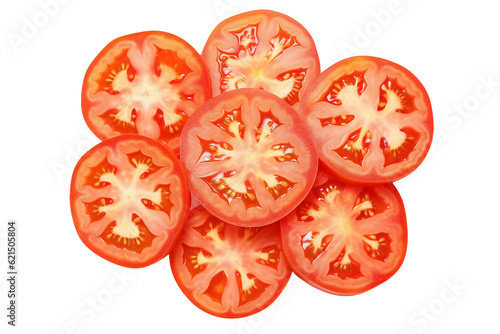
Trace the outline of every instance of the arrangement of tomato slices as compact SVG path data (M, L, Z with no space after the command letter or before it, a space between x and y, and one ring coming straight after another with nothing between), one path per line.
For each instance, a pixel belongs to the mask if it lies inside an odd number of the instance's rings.
M213 30L206 43L202 53L210 72L213 96L240 88L256 88L268 91L280 97L297 110L305 90L320 73L319 57L312 37L302 25L293 19L283 14L272 11L262 10L257 10L234 16L223 21Z
M175 247L170 254L170 262L173 274L177 283L186 296L197 306L206 312L220 317L231 318L248 316L263 309L268 306L280 295L291 275L291 271L284 258L281 249L280 229L277 223L261 227L248 228L240 227L224 222L210 214L207 210L200 206L190 212L186 225Z
M92 131L102 140L122 134L140 134L166 143L174 151L178 150L180 133L188 117L211 96L208 70L199 53L188 43L175 35L158 31L146 31L117 38L108 44L97 56L89 67L85 76L82 91L82 107L85 120Z
M193 114L187 122L181 138L181 159L187 171L192 193L202 205L216 217L239 226L252 227L270 224L278 220L295 208L311 189L317 170L318 160L312 139L301 122L296 112L282 100L270 93L256 89L239 89L211 99Z
M377 183L393 182L409 174L419 166L425 157L431 145L433 130L432 111L429 98L425 89L416 77L406 69L399 65L383 59L366 56L360 56L343 60L333 65L323 72L310 88L300 107L300 111L316 142L320 159L335 173L350 182Z
M217 317L238 318L252 315L268 307L281 294L293 272L312 287L337 295L354 295L366 292L391 278L403 264L408 240L406 215L402 199L392 182L408 176L424 161L433 137L432 107L425 88L409 70L388 60L367 56L352 57L339 61L320 73L319 59L313 38L301 24L284 14L268 10L255 10L228 18L215 27L200 54L187 42L174 35L159 31L140 32L115 39L102 50L87 69L82 90L82 112L87 125L103 141L84 154L74 169L70 192L71 212L78 235L87 247L102 258L122 266L137 268L152 265L168 256L173 277L185 296L200 309Z
M76 229L81 239L93 252L114 263L128 267L143 267L156 262L168 254L186 219L190 206L190 197L185 174L182 167L176 157L164 144L139 135L124 135L101 142L81 157L75 168L71 184L71 210Z

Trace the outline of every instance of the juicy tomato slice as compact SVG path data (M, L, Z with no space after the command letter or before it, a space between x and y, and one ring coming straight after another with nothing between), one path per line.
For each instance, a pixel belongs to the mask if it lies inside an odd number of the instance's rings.
M317 171L318 160L313 141L294 110L281 99L270 93L256 89L239 89L213 98L197 110L187 122L181 137L181 159L186 169L193 194L201 204L216 217L239 226L261 226L275 222L293 210L307 194L311 188Z
M301 105L300 111L314 137L317 145L319 158L334 172L347 181L366 183L376 183L393 182L406 176L418 167L424 159L430 147L433 134L433 120L431 104L425 89L416 77L406 69L399 65L383 59L365 56L360 56L342 60L324 71L311 87Z
M257 313L271 304L280 294L285 287L291 275L291 271L285 260L281 249L279 224L277 223L261 227L248 228L235 226L224 222L216 218L202 207L198 207L191 211L181 236L169 256L172 271L177 284L192 303L202 310L215 316L227 318L236 318L248 316Z
M190 197L186 176L180 163L172 152L164 144L140 135L124 135L101 142L84 154L77 164L72 177L70 197L72 215L78 235L88 248L101 257L113 263L128 267L144 267L156 262L167 255L185 222L190 206Z
M407 234L406 217L402 199L393 184L371 185L356 185L343 183L320 169L319 178L323 182L317 182L308 196L295 210L295 211L280 221L284 253L293 271L306 282L319 289L333 294L344 295L353 295L362 293L384 282L396 273L402 264L406 253L407 243Z
M210 98L210 81L208 71L200 54L185 41L175 35L158 31L147 31L120 37L112 41L101 51L88 68L84 80L82 92L82 109L85 120L93 132L102 140L122 134L140 134L166 143L176 152L179 147L179 136L186 120L200 105Z
M213 96L239 88L258 88L271 92L280 97L297 110L305 90L320 73L319 57L312 37L302 25L293 19L281 13L267 10L257 10L240 14L229 18L221 22L214 30L209 37L202 53L211 74Z

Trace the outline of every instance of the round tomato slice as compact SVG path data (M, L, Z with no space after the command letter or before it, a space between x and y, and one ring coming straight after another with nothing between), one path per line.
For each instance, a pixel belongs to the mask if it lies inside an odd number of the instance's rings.
M181 139L181 159L186 169L193 194L202 205L215 216L227 222L246 227L261 226L275 222L293 210L307 194L311 188L317 171L318 160L313 141L294 110L281 99L270 93L256 89L238 89L213 98L197 110L186 123Z
M257 10L240 14L229 18L221 22L214 30L209 37L202 53L211 74L213 96L239 88L258 88L271 92L280 97L297 110L305 90L320 73L319 57L312 37L302 25L293 19L281 13L267 10Z
M116 264L128 267L144 267L156 262L167 255L185 222L190 206L190 197L186 176L180 163L172 152L164 144L140 135L122 135L102 142L84 154L77 164L72 177L70 197L72 215L78 235L88 248L101 257Z
M186 120L200 105L210 98L210 81L208 71L200 54L185 41L175 35L158 31L147 31L124 36L113 40L101 51L88 68L84 80L82 92L82 109L85 120L92 131L102 140L122 134L140 134L166 143L176 152L179 147L179 136Z
M406 176L418 167L424 159L430 147L433 134L433 119L430 101L425 89L416 77L406 69L399 65L383 59L365 56L360 56L343 60L333 65L321 74L308 91L299 111L313 134L317 146L319 158L334 172L349 182L374 183L393 182Z
M371 185L361 185L345 184L330 176L321 177L322 182L317 182L308 196L295 211L280 221L283 246L283 250L290 265L295 273L310 285L327 292L340 295L355 295L371 289L389 279L402 265L406 253L407 243L407 234L406 217L402 199L393 184ZM326 173L320 170L319 175Z
M203 207L197 207L190 212L187 222L179 239L170 255L170 264L175 280L183 292L192 303L202 310L215 316L227 318L236 318L248 316L257 313L270 305L280 294L285 287L291 275L291 271L283 257L280 241L280 229L278 223L256 228L239 227L223 222L210 214Z

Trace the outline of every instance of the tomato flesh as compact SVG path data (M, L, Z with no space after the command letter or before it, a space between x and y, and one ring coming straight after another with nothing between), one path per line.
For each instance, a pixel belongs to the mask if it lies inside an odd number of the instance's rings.
M383 59L365 56L346 59L335 64L325 71L312 86L301 106L300 111L315 139L320 159L334 172L349 182L372 183L393 182L409 174L420 165L428 151L432 140L433 130L432 109L425 89L415 76L401 66Z
M258 312L270 305L279 295L284 288L290 277L291 271L283 257L280 242L279 225L275 224L254 228L238 227L224 222L213 216L200 206L192 210L179 240L170 255L170 262L173 274L180 288L195 305L207 313L220 317L233 318L248 316Z
M107 45L90 65L85 77L82 92L82 107L85 120L94 133L103 140L122 134L140 134L167 143L172 150L178 150L180 133L189 115L211 96L208 72L201 56L186 42L174 35L162 32L148 31L120 37Z
M190 204L190 200L186 177L179 162L166 146L149 138L137 135L124 135L104 141L93 148L82 157L75 168L71 185L71 206L74 223L80 237L89 248L97 254L110 261L127 267L142 267L156 262L167 254L185 221Z
M212 75L212 90L214 96L229 91L242 88L256 88L268 91L283 99L290 105L298 108L303 92L307 87L319 74L320 68L318 55L312 38L303 26L289 17L280 13L266 10L257 10L234 16L223 21L215 28L208 40L202 53Z
M255 89L241 89L236 91L226 93L209 101L190 117L187 123L181 139L181 159L186 168L191 185L191 190L200 203L214 215L223 220L241 226L262 226L276 221L291 211L307 194L312 185L317 169L317 156L312 140L293 109L271 93Z
M405 257L407 241L406 218L403 203L393 184L386 184L373 186L345 184L321 169L320 171L322 182L316 184L308 196L293 213L281 220L281 227L284 252L294 272L314 287L333 294L352 295L367 291L387 280L399 269Z

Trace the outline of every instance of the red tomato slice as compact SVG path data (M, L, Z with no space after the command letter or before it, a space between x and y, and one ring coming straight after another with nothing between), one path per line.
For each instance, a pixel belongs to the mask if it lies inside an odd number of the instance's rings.
M313 39L304 27L293 19L281 13L267 10L256 10L231 17L221 22L213 31L207 41L202 54L207 64L212 80L212 92L213 96L239 88L258 88L271 92L280 97L297 110L305 90L309 85L320 73L319 59Z
M316 176L318 160L313 141L294 110L281 99L270 93L256 89L239 89L213 98L197 110L186 123L181 139L181 159L187 171L192 193L205 208L218 218L236 225L248 227L266 225L278 220L293 210L309 192Z
M185 41L175 35L158 31L147 31L120 37L111 42L101 51L88 68L84 80L82 92L82 107L85 120L93 132L102 140L122 134L139 134L162 141L175 151L179 149L179 136L186 120L200 105L211 97L209 75L201 55Z
M366 291L388 280L402 265L406 253L407 243L407 233L406 218L403 201L393 184L387 184L368 186L345 184L331 177L321 177L322 183L316 183L308 197L289 215L280 221L284 253L293 271L310 285L327 292L340 295L355 295ZM325 173L320 170L319 175Z
M103 141L84 154L77 164L72 177L70 198L72 215L78 235L88 248L101 257L114 263L128 267L144 267L156 262L168 254L186 219L190 206L190 196L185 174L180 163L169 149L160 142L138 135L124 135Z
M225 223L211 215L203 207L198 207L190 212L188 220L179 240L169 256L172 271L177 284L192 303L202 310L215 316L227 318L235 318L248 316L257 313L271 304L280 294L285 287L291 275L291 271L286 262L281 251L279 223L256 228L244 228Z
M353 182L372 183L393 182L406 176L416 169L424 159L430 147L433 134L433 121L431 104L425 89L416 77L406 69L399 65L383 59L365 56L344 59L325 70L310 88L300 108L301 113L315 139L319 157L331 170L347 181Z

